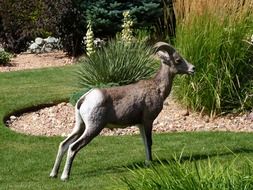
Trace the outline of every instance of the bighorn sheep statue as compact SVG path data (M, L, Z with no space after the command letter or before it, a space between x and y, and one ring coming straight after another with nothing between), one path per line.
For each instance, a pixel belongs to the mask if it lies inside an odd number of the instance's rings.
M173 79L176 74L194 74L194 66L186 61L171 45L163 42L159 42L154 45L156 55L160 58L161 62L160 68L154 78L147 80L142 80L136 83L124 86L99 89L96 88L89 91L80 98L76 104L75 109L75 117L76 121L75 126L72 132L64 141L60 143L58 152L54 166L50 174L50 177L56 177L58 172L61 161L65 153L68 149L66 163L60 180L66 180L69 176L73 160L78 151L85 146L95 137L100 133L103 128L107 127L112 128L119 127L123 128L132 125L137 125L139 129L144 142L146 154L146 160L151 162L152 158L151 152L152 140L152 130L153 122L163 108L163 102L170 93Z

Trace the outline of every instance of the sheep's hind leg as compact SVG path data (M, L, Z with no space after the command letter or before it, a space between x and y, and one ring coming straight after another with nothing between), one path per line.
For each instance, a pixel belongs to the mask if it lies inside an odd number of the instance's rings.
M146 156L146 164L149 165L152 160L152 149L151 151L152 145L152 131L153 125L152 127L152 122L148 123L147 123L143 125L139 125L138 128L139 126L140 133L142 137L144 143Z
M79 150L85 146L95 137L100 133L103 128L104 127L95 127L97 126L87 127L86 125L86 128L83 134L80 138L70 145L68 150L67 157L64 169L62 174L61 179L63 181L67 180L69 176L72 164L73 161L75 156Z
M85 124L84 124L82 119L77 110L76 115L76 120L75 127L74 127L72 132L65 140L60 143L58 151L54 165L52 170L50 174L50 177L54 178L57 177L57 176L62 159L65 153L68 149L70 144L72 143L82 135L85 129Z

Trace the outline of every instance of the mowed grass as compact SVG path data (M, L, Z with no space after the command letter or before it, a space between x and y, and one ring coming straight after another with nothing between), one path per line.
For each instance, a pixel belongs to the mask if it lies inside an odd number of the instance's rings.
M58 179L51 179L48 177L51 169L54 162L59 142L64 139L60 137L37 137L24 135L13 132L6 128L3 123L4 117L19 110L44 104L50 104L68 99L69 95L77 90L75 86L74 67L64 67L39 70L24 71L0 74L0 163L0 189L108 189L126 189L125 185L119 182L121 177L130 175L130 171L126 168L133 168L136 164L142 166L145 158L144 153L144 148L141 139L138 135L117 137L98 137L78 153L74 162L69 182L62 182ZM153 154L161 160L171 160L176 155L180 155L183 150L184 160L193 159L205 162L207 158L214 159L218 156L224 162L234 159L234 154L238 154L253 161L253 135L249 133L194 132L196 133L186 133L154 134ZM244 159L241 159L238 164L242 164Z

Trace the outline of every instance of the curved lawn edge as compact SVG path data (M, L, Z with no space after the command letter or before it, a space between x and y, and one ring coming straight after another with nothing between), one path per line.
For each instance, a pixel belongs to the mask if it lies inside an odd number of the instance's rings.
M13 114L19 114L26 111L30 111L37 108L40 108L46 105L53 105L60 102L68 100L70 95L77 90L75 83L75 75L74 77L75 66L63 66L65 67L60 67L37 69L31 70L17 71L5 73L0 73L0 87L1 91L0 98L0 128L6 128L10 131L5 124L6 119ZM6 130L0 130L0 134Z
M7 113L7 114L3 116L3 121L2 121L5 125L7 128L8 126L6 126L6 122L8 120L9 120L12 115L16 116L17 117L18 117L23 114L30 112L34 112L44 108L53 106L58 104L64 102L68 101L68 99L63 99L61 100L57 100L52 102L39 104L34 106L28 107L23 108L18 110L14 110L13 112Z

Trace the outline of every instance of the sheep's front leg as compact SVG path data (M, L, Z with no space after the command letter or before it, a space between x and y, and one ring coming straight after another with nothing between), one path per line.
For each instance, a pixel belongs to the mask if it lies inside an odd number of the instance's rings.
M153 127L152 122L148 122L150 123L146 123L143 125L139 125L140 133L142 137L144 143L146 155L146 162L148 165L151 160L152 162L152 129Z
M61 178L61 180L65 181L66 180L68 179L73 161L75 156L79 150L85 146L95 137L101 132L102 128L100 127L87 127L86 125L86 129L83 134L80 138L70 145L68 150L66 162Z

